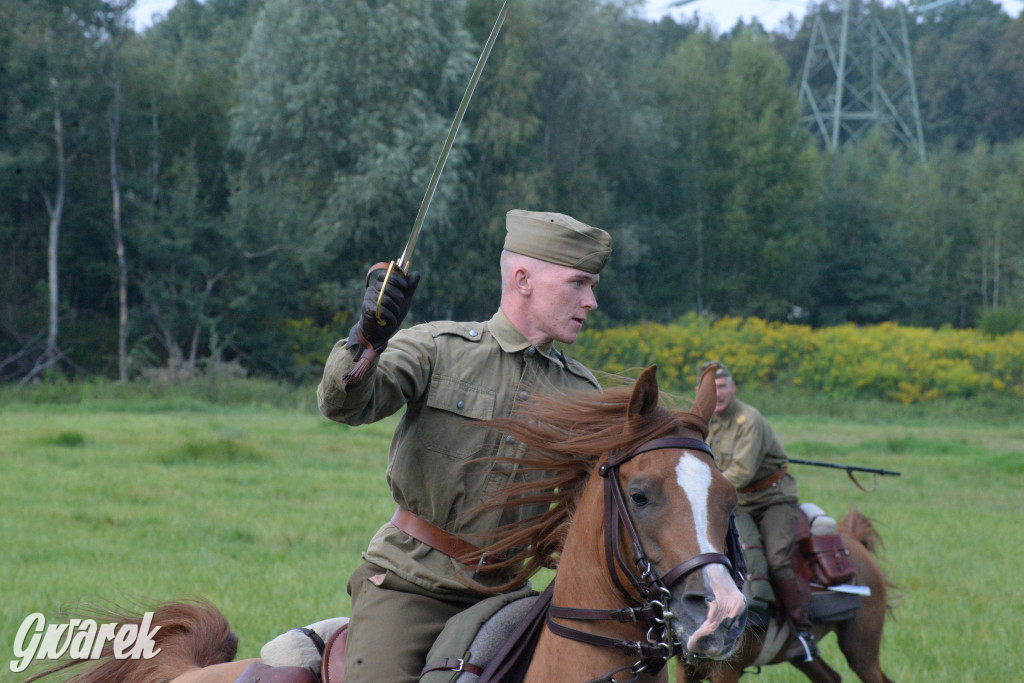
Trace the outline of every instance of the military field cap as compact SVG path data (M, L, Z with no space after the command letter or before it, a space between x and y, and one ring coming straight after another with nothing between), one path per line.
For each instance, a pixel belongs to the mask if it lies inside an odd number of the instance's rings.
M712 367L716 367L715 374L714 373L715 378L728 377L732 377L731 372L725 364L719 361L708 361L701 364L697 373L697 380L698 382L708 368Z
M505 250L595 274L599 273L605 264L611 252L611 236L604 230L587 225L569 216L558 213L528 211L516 209L508 212L506 218L507 235L504 244Z

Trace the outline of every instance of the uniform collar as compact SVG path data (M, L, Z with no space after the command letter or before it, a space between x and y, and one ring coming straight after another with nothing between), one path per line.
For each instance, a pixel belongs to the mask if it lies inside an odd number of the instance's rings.
M533 345L512 323L500 308L489 321L489 331L498 343L502 350L508 353L517 353L534 347L541 355L557 363L564 364L563 355L553 347L553 342L549 342L539 345Z

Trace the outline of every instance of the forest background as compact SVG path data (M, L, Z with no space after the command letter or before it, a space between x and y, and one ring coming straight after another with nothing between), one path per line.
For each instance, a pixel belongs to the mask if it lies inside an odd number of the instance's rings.
M0 316L0 381L43 376L187 378L210 370L303 382L317 377L332 343L346 334L361 298L367 266L401 254L438 151L501 0L322 0L181 0L163 19L139 34L132 29L129 0L0 0ZM509 208L563 211L612 232L616 247L599 289L600 311L587 322L592 330L730 316L823 329L845 323L1008 331L1022 327L1024 296L1024 18L1012 18L991 0L961 1L924 15L910 10L909 36L926 147L925 159L882 133L826 151L800 123L798 89L815 14L836 19L839 2L824 2L776 30L742 22L721 36L687 21L645 21L631 0L516 0L474 98L427 219L413 265L424 277L409 320L489 318L498 300L497 260ZM896 5L872 8L892 18Z

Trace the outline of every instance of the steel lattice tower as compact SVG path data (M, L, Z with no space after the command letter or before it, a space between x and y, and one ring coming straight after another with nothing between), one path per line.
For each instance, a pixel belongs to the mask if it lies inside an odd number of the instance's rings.
M820 11L814 15L810 41L800 87L800 98L804 121L831 150L847 141L861 139L874 126L881 126L918 153L921 160L925 158L924 143L908 38L905 9L901 3L886 11L878 1L842 0L841 13L837 24L835 14L827 17Z

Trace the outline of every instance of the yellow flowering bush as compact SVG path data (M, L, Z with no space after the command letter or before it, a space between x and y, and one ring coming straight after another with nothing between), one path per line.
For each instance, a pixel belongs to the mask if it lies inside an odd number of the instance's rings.
M571 353L594 369L617 375L658 363L659 376L667 388L681 392L693 387L696 370L703 361L716 359L727 363L738 381L758 383L787 382L796 386L840 396L874 396L907 404L946 397L968 397L985 394L1024 397L1024 333L1019 332L993 337L976 330L916 328L887 323L860 327L850 324L820 329L750 318L724 318L714 321L692 313L668 325L645 323L583 333Z

